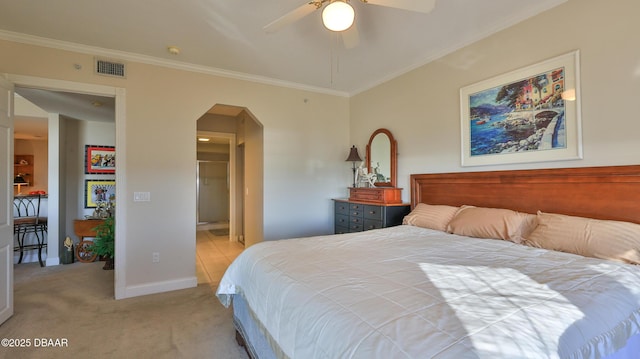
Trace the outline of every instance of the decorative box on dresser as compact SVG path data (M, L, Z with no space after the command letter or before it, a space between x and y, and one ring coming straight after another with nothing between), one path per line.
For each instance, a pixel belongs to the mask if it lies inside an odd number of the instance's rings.
M363 231L400 225L403 219L410 211L410 204L406 203L401 203L400 196L395 193L396 191L389 191L389 188L350 188L350 199L334 199L335 205L335 233L337 234ZM399 195L400 189L394 188Z

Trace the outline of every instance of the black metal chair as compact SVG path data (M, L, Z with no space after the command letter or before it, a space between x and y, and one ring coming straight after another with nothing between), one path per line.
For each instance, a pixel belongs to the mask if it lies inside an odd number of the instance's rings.
M14 247L14 251L19 251L20 255L18 263L22 262L25 251L34 250L38 249L38 257L41 268L45 266L42 257L42 250L47 247L46 235L47 229L47 218L40 216L41 195L19 195L14 198L14 237L18 243L18 247ZM37 243L29 243L25 244L25 237L31 233L35 235Z

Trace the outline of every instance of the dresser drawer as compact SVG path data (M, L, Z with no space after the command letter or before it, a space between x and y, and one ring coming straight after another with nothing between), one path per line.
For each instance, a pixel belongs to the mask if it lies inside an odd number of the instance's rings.
M350 195L348 200L354 202L368 202L384 204L397 204L401 203L401 188L383 187L371 187L367 188L350 188L349 191Z
M366 219L370 219L374 220L383 221L383 209L381 206L365 205L364 208L364 218Z
M335 229L335 234L340 234L349 233L350 231L348 226L337 226L336 224Z
M349 228L349 232L360 232L364 230L363 223L361 222L357 223L351 222Z
M384 193L381 189L375 188L352 188L350 191L350 200L366 201L384 203Z
M379 220L365 219L364 222L363 228L366 232L368 230L384 228L383 223L383 221Z
M363 217L365 205L359 204L355 204L351 203L349 207L349 215L352 217L356 217L361 218Z
M349 203L341 202L335 202L335 213L338 214L347 215L348 217L350 210L350 205Z
M359 217L351 215L349 218L349 223L352 224L357 224L362 225L364 221L364 220L361 216Z
M348 215L336 214L335 217L335 226L337 226L348 227L350 222L349 220L349 216Z

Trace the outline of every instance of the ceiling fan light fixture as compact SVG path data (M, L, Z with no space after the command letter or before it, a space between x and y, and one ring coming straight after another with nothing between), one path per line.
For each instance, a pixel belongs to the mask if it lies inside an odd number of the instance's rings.
M340 0L336 0L325 6L322 12L322 18L324 26L328 29L332 31L338 32L346 30L352 26L355 16L354 8L345 1Z

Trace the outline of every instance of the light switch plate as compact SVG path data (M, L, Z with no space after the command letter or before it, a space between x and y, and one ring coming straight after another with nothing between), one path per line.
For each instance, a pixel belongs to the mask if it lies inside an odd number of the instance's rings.
M134 192L134 202L149 202L150 200L150 192Z

